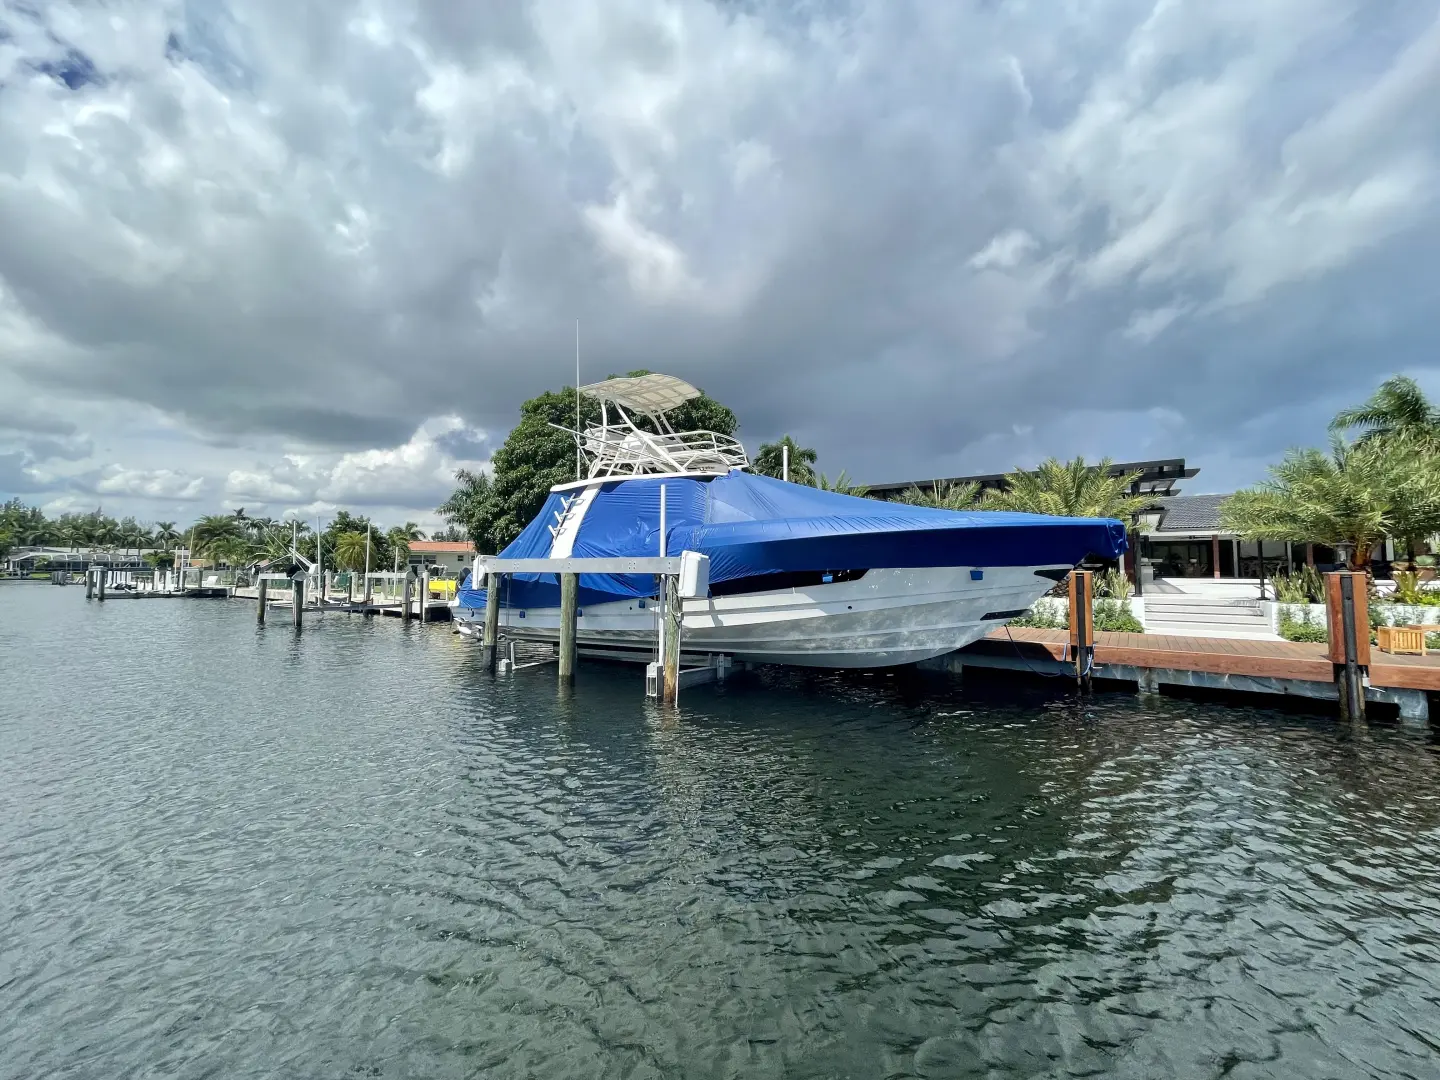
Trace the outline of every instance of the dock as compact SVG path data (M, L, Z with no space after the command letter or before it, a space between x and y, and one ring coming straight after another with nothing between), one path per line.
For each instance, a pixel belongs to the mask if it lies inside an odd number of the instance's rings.
M1093 679L1132 683L1140 693L1159 693L1164 686L1287 696L1339 702L1335 666L1325 644L1231 638L1212 638L1101 631L1094 634ZM1068 631L1013 627L993 630L985 638L954 653L920 664L921 668L961 674L967 669L988 669L1047 676L1075 676ZM1370 652L1365 701L1396 706L1402 723L1428 723L1430 694L1440 693L1440 657L1383 653Z

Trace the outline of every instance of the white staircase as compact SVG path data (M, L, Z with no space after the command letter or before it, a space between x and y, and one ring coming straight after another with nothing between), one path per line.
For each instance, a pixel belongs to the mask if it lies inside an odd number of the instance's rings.
M1256 597L1206 596L1179 594L1159 594L1147 591L1144 600L1144 624L1147 633L1158 634L1279 640L1270 627L1267 608Z

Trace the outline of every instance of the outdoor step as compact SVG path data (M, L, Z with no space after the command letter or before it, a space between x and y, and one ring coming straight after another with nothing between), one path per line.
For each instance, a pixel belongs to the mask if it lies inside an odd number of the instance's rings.
M1235 614L1243 617L1262 614L1264 610L1258 604L1250 605L1214 605L1192 604L1157 604L1147 600L1145 607L1147 611L1166 612L1189 612L1209 614Z
M1257 628L1235 629L1215 627L1170 626L1161 624L1153 624L1146 622L1146 633L1152 635L1238 639L1275 641L1282 639L1267 630Z
M1210 625L1222 625L1240 627L1257 626L1269 626L1269 620L1262 616L1241 616L1206 614L1194 614L1176 615L1172 613L1160 614L1146 610L1144 622L1148 625L1152 623L1182 624L1199 626Z

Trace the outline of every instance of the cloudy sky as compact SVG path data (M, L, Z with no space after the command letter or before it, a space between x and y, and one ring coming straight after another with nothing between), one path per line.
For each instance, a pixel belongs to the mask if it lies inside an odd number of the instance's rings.
M749 448L786 430L820 450L821 468L871 482L1004 469L1049 455L1184 456L1205 470L1191 490L1223 490L1254 480L1287 445L1322 438L1326 417L1398 369L1440 386L1440 0L311 0L0 0L0 491L57 510L95 507L172 520L235 505L270 514L342 506L429 521L457 463L484 463L529 395L572 381L577 319L587 378L641 366L685 376L736 409Z

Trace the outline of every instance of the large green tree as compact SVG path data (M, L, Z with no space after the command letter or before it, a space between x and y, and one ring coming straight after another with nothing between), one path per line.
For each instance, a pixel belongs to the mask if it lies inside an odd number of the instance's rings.
M574 437L552 424L569 429L575 425L577 392L573 386L557 391L549 391L522 403L520 420L493 456L489 474L463 470L456 473L457 489L437 510L450 523L464 528L481 553L495 554L509 544L541 510L552 486L576 479L577 463ZM733 436L739 424L732 410L703 394L666 414L675 431L706 430ZM580 396L580 427L601 421L601 403L587 396ZM628 371L627 377L646 375L646 370ZM640 418L633 418L643 429L650 425Z
M1112 459L1106 458L1094 465L1088 465L1081 456L1067 462L1049 458L1033 471L1015 470L1005 476L1002 489L987 491L981 497L980 508L1062 516L1111 518L1128 522L1152 501L1149 497L1130 494L1139 473L1111 475Z
M1270 479L1250 489L1237 492L1221 507L1222 527L1247 539L1304 541L1349 549L1352 569L1368 568L1375 546L1386 537L1412 539L1440 532L1440 455L1425 434L1412 432L1348 444L1335 437L1329 454L1313 448L1291 450L1280 464L1272 467Z

